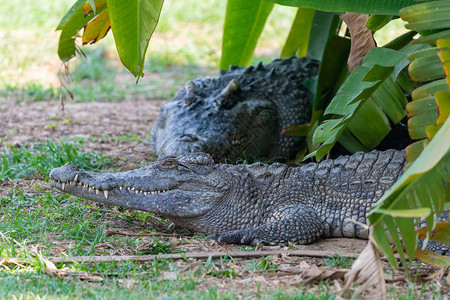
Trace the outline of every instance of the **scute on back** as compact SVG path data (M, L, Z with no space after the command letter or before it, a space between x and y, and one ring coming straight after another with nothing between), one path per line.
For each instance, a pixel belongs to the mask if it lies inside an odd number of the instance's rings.
M210 154L217 163L228 160L233 162L242 157L255 158L292 157L296 151L296 144L293 138L280 135L282 129L290 125L307 123L310 119L311 105L311 95L301 82L316 75L318 71L318 61L292 57L284 60L278 59L267 65L259 64L255 67L246 68L231 66L229 71L222 71L219 77L209 78L200 78L187 82L184 88L179 91L174 98L162 107L152 134L152 145L158 156L167 155L179 155L195 152L204 152Z

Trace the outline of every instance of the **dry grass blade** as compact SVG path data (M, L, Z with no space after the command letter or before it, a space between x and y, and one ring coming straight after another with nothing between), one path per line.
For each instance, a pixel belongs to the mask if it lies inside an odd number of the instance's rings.
M350 53L347 64L349 72L351 72L358 66L362 65L363 60L365 56L371 49L376 47L376 43L373 37L372 32L365 26L370 16L366 14L348 13L343 13L340 17L346 24L349 30L351 38L351 46Z
M9 257L7 257L0 260L0 267L3 267L4 269L8 269L8 265L13 265L23 267L25 267L25 264L28 264L29 262L28 260L17 258Z
M45 263L46 267L45 271L47 275L60 278L67 279L77 279L86 281L95 282L103 281L103 278L100 276L80 271L81 272L73 271L69 271L62 269L61 270L56 267L55 264L47 259L43 259L44 263Z
M360 285L355 294L360 295L366 292L369 292L371 296L377 299L386 299L386 290L384 274L382 264L381 265L380 253L371 236L368 244L364 250L361 253L358 258L353 264L351 269L345 276L345 286L340 290L335 293L340 295L356 284Z

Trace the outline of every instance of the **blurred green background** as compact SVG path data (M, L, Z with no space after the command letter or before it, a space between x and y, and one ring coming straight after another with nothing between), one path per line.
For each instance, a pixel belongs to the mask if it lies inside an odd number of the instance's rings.
M68 86L74 95L74 101L114 101L126 99L170 99L186 80L201 76L217 74L221 50L222 29L226 6L226 1L205 0L201 1L189 0L183 1L167 0L164 4L160 20L149 46L145 68L145 76L136 86L134 77L127 72L120 62L115 49L111 32L96 45L81 47L87 58L74 58L70 64L72 81ZM38 0L32 1L3 1L0 13L0 97L16 102L35 101L58 98L60 85L58 74L61 64L56 53L59 35L55 30L59 21L75 0L47 1ZM256 49L254 63L261 60L267 62L278 56L288 34L292 20L296 12L295 8L276 5L270 16ZM403 25L399 19L377 33L376 38L380 45L403 32Z

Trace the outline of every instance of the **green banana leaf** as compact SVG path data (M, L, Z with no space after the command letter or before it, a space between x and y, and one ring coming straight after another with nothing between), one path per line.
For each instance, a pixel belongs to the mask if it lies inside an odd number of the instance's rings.
M81 29L95 16L91 13L84 17L83 4L87 1L78 0L65 15L58 26L56 30L61 29L61 33L58 45L58 49L57 52L59 57L62 61L66 62L76 55L75 39L78 32Z
M450 27L450 18L448 17L450 13L450 2L446 0L442 1L432 1L418 4L407 7L401 9L399 13L401 18L409 23L404 27L417 31L423 31L447 28Z
M367 20L366 26L367 28L373 31L375 31L379 30L389 23L393 18L393 16L391 15L376 15L374 14L370 16L368 22Z
M86 0L77 0L67 12L64 16L60 21L55 31L62 30L63 27L76 12L80 7L82 7Z
M432 212L438 215L444 210L446 195L445 185L447 187L450 180L449 172L450 164L450 118L447 120L428 145L393 186L377 203L369 214L369 221L374 226L373 235L378 245L387 256L389 261L393 267L397 265L385 232L388 229L402 260L403 266L408 266L412 261L408 264L405 259L403 248L400 242L399 231L402 236L404 245L409 257L413 257L417 246L417 236L414 230L414 217L425 217L428 228L428 234L430 234L436 222Z
M325 111L325 115L331 117L318 126L313 135L313 144L323 143L318 149L305 157L306 158L314 156L319 160L324 157L337 141L339 137L362 106L386 79L393 75L393 82L395 80L407 60L407 55L391 49L379 48L374 48L366 55L363 65L356 68L342 85L333 99Z
M303 8L298 8L297 12L286 41L282 49L280 57L282 58L286 58L294 56L302 57L306 55L308 47L308 41L310 37L311 29L315 12L315 9Z
M163 3L163 0L135 0L131 1L111 0L107 0L107 6L109 10L109 15L111 24L111 28L119 56L124 65L138 80L143 74L145 56L150 39L158 22Z
M228 69L230 65L247 66L250 62L259 37L265 24L267 18L275 4L266 1L254 0L240 1L242 0L228 0L224 27L222 47L222 55L220 65L220 69Z
M400 8L412 5L418 2L411 0L393 0L389 1L379 0L373 0L369 1L365 0L323 0L319 1L315 0L267 0L281 5L311 8L318 10L332 12L351 12L367 14L386 15L398 15Z

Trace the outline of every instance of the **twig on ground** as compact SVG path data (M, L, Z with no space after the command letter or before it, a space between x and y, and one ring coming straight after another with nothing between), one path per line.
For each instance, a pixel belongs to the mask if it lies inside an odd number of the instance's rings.
M303 250L293 250L289 251L281 250L271 250L269 251L247 251L225 252L200 252L167 254L147 255L103 256L85 256L63 257L59 257L49 258L50 261L54 263L70 263L75 262L79 263L84 262L104 262L121 261L132 260L141 262L157 260L158 259L208 259L209 257L216 258L227 256L235 258L261 257L265 256L276 255L297 256L316 257L328 257L336 254L342 257L354 257L358 255L358 253L337 253L333 251Z
M141 237L148 236L150 237L155 236L174 237L180 237L193 236L191 235L184 234L168 233L162 233L158 232L154 233L133 233L117 231L111 230L109 230L105 232L105 236L117 235L126 236L134 236Z

